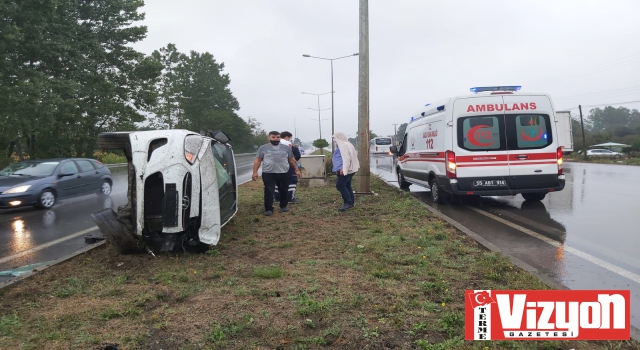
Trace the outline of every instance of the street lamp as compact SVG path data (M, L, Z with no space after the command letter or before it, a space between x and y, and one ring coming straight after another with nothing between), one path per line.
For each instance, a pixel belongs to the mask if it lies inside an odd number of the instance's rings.
M318 108L317 110L319 115L318 120L320 125L320 110L321 112L320 105L320 101L319 97L322 95L328 94L334 92L332 91L330 92L323 93L319 94L316 94L304 92L301 93L304 94L305 94L317 96L318 100ZM316 110L316 109L309 108L309 109ZM321 137L321 130L320 132L320 139ZM325 108L324 110L326 110Z
M318 120L319 126L319 135L320 133L319 139L322 139L321 132L321 121L324 120L329 120L327 119L320 119L320 111L327 110L331 109L330 108L319 110L317 110L313 108L307 108L313 110L318 111L319 116L318 119L311 119L314 120Z
M331 63L331 80L332 100L332 137L335 133L334 128L334 112L333 110L334 106L333 85L333 61L336 60L360 55L358 54L360 53L355 53L351 55L335 58L325 58L313 56L307 54L303 54L303 57L311 58L315 58L325 60L329 60ZM332 155L334 151L334 145L332 141Z

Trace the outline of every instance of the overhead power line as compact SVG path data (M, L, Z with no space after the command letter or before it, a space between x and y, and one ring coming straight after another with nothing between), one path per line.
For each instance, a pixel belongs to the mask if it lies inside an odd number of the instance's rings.
M637 101L628 101L624 102L610 103L600 104L596 105L582 106L582 108L589 108L596 107L609 106L626 104L633 103L640 103L640 100L635 100ZM558 109L559 110L570 110L577 109L580 107L576 106L575 107Z
M640 60L640 52L635 54L631 55L607 62L578 70L553 77L547 78L532 82L531 84L537 84L542 82L546 82L553 81L570 78L574 78L579 76L597 73L604 71L633 63Z

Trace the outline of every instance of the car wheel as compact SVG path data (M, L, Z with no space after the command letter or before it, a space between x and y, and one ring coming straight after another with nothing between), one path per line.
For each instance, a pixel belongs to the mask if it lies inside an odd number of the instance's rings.
M523 193L521 194L525 201L533 202L537 202L540 201L544 199L546 195L546 193Z
M37 202L36 206L41 209L49 209L53 207L55 205L56 201L56 196L54 191L50 189L45 189L40 195Z
M398 183L400 188L405 189L410 187L411 183L407 182L399 168L397 171L397 175Z
M447 198L446 194L442 191L438 183L436 178L432 178L430 185L431 191L431 195L434 202L440 204L446 204L447 200L446 198Z
M614 158L619 159L621 158L621 155L615 155Z
M103 181L101 185L99 194L103 196L108 196L111 194L112 190L112 186L110 182L106 180L104 181Z
M129 132L106 132L98 135L98 139L97 141L99 148L106 150L124 150L129 142Z

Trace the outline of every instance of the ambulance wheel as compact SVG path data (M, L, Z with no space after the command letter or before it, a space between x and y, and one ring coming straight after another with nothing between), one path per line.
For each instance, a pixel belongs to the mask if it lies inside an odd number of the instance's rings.
M398 183L400 188L403 189L409 188L411 184L412 183L407 182L399 168L397 171L397 173Z
M546 195L546 193L523 193L521 194L525 201L532 202L538 202L544 199Z
M431 181L430 185L431 191L431 195L434 202L440 204L446 204L447 202L447 197L448 199L447 193L444 192L439 185L437 179L434 177Z

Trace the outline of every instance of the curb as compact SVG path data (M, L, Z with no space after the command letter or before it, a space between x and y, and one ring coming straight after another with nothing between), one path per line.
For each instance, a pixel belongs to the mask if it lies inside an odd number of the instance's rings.
M85 253L91 250L99 247L105 244L107 242L103 240L103 241L91 245L73 253L69 254L51 262L52 263L33 269L33 270L18 277L10 281L0 283L0 292L28 278L37 274L37 273L54 266L67 261L77 256Z
M541 273L538 269L515 257L509 255L505 253L499 248L473 231L463 225L455 220L440 212L431 206L414 197L422 206L430 212L453 226L457 229L475 240L479 244L491 252L498 252L509 259L513 264L532 274L550 288L560 290L571 290L569 288ZM631 339L640 342L640 329L630 326ZM401 189L393 186L376 174L374 174L388 186L393 188L402 193L408 193Z

